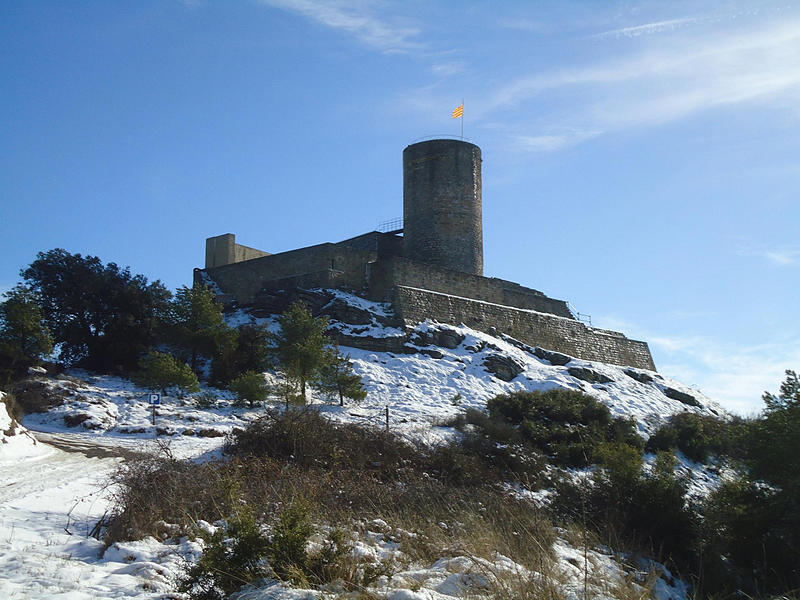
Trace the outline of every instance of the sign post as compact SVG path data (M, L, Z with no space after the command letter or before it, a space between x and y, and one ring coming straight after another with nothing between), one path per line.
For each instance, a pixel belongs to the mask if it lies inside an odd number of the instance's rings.
M151 406L152 412L152 424L155 425L156 406L160 405L161 394L156 393L151 393L149 396L149 402Z

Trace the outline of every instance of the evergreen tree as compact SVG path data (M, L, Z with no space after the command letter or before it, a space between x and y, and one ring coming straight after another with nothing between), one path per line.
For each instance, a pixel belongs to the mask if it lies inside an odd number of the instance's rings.
M168 330L168 337L175 346L183 351L193 371L197 372L199 356L212 357L224 343L230 344L236 333L224 323L221 304L216 301L214 293L203 285L195 284L192 288L184 287L178 289L170 308Z
M234 379L230 385L230 390L236 393L237 397L240 402L247 402L251 408L258 402L263 402L268 396L269 388L262 374L251 371L247 371Z
M246 324L239 327L234 336L223 336L222 340L212 358L210 380L216 384L226 386L238 376L248 371L263 372L270 366L270 334L266 326Z
M40 362L42 358L52 352L53 347L52 338L48 329L44 324L42 312L31 293L22 286L18 286L5 294L6 300L0 304L0 368L12 376Z
M140 370L133 375L132 379L139 386L152 390L160 390L165 397L169 387L177 387L181 392L188 391L197 391L199 387L197 377L188 365L171 355L166 353L151 351L139 361Z
M320 372L319 379L315 384L326 397L338 397L340 406L344 406L344 397L359 402L365 398L367 393L363 386L361 377L354 373L349 356L341 354L337 346L335 348L327 350L325 360Z
M22 276L41 307L45 322L52 334L54 342L59 344L59 359L68 364L80 364L89 368L106 371L119 367L125 369L134 368L139 357L156 341L157 329L168 305L170 293L158 280L150 284L143 275L132 275L127 268L121 269L114 263L103 264L97 257L70 254L61 248L37 254L37 259L26 269L22 271Z
M306 392L307 383L316 379L325 362L327 340L326 336L327 318L314 318L306 306L302 302L296 301L279 317L280 333L273 335L274 352L281 367L288 377L297 380L300 386L300 394L304 403L307 399Z
M714 592L724 591L751 594L790 595L800 587L800 572L796 569L800 561L800 455L797 450L800 439L800 381L795 371L786 371L786 379L782 384L778 395L764 393L765 408L759 417L746 424L744 436L745 471L736 479L724 482L705 502L704 513L706 526L705 587Z

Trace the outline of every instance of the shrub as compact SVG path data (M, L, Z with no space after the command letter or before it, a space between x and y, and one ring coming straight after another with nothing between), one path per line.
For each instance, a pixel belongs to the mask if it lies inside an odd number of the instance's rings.
M686 502L687 481L674 475L676 460L671 453L660 453L652 470L643 470L641 454L630 446L618 442L604 445L599 452L603 464L588 481L561 480L557 486L558 494L553 506L557 515L570 521L576 521L599 535L604 542L616 548L623 548L657 555L662 562L671 562L683 567L690 564L698 545L698 524L694 513Z
M495 397L487 402L488 418L474 423L487 435L500 443L511 443L518 440L547 455L554 463L564 466L586 466L596 461L598 448L606 442L618 441L639 449L643 448L643 440L636 434L633 422L628 419L612 418L607 407L586 394L573 390L556 389L543 392L520 391ZM517 432L510 431L509 426Z
M765 408L760 417L739 426L745 433L738 438L743 443L745 471L737 479L723 484L710 496L704 506L705 525L704 587L715 593L738 592L753 595L795 595L800 586L800 572L797 568L800 558L800 459L797 450L797 441L800 437L800 380L794 371L787 371L778 396L766 392L763 397Z
M262 559L266 556L270 547L268 540L261 532L251 512L246 510L241 510L233 518L229 519L226 527L218 529L208 542L199 561L187 569L178 586L179 591L187 593L192 600L222 600L238 590L244 585L266 576L268 571Z
M796 569L800 556L800 522L798 518L797 499L743 476L724 483L708 497L703 507L705 548L703 566L704 577L702 583L704 589L718 593L743 592L750 595L780 594L800 587L800 575Z
M734 446L732 428L727 422L717 417L685 412L672 415L650 438L647 443L647 449L652 452L659 451L679 450L692 460L699 462L705 462L710 454L723 455L732 454Z
M310 508L308 504L300 500L296 500L281 512L273 530L272 540L267 551L272 569L279 578L297 583L304 581L308 573L308 557L306 553L306 547L313 532L310 516Z
M269 457L273 459L287 460L306 468L316 467L361 470L377 474L381 478L396 479L405 461L421 455L412 447L395 436L382 430L362 428L356 425L332 423L313 409L306 408L280 412L270 411L263 417L252 423L244 430L234 431L227 449L229 453L240 457L249 456Z
M218 400L217 396L212 392L208 391L204 391L194 397L195 402L198 408L205 409L214 408L216 405Z

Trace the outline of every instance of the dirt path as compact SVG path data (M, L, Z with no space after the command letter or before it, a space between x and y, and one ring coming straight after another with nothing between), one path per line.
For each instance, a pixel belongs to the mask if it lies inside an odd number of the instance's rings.
M71 434L48 433L33 431L29 433L39 442L50 445L67 452L77 452L83 454L89 458L109 458L120 457L126 459L142 456L145 453L114 445L100 443L102 442L77 437Z

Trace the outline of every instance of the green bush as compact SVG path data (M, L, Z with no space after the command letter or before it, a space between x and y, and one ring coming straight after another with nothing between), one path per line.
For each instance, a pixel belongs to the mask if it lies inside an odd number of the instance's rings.
M223 600L246 584L267 576L269 572L263 559L271 549L268 539L261 531L250 511L242 510L229 520L226 527L218 529L208 542L199 561L187 569L178 586L179 591L187 593L191 600Z
M561 480L557 486L557 497L552 507L560 518L578 523L598 534L603 542L617 549L627 549L657 556L662 561L685 568L692 564L699 541L698 523L694 511L686 503L687 481L674 475L675 459L671 453L660 453L652 469L643 469L641 454L634 447L618 442L605 445L599 451L603 464L588 481Z
M739 422L730 423L717 417L686 412L673 415L649 439L646 446L649 452L679 450L690 459L699 462L705 462L710 455L727 456L734 452L734 428Z
M798 516L798 500L788 496L775 489L745 477L722 483L703 505L705 544L703 567L704 577L702 583L704 590L719 593L743 593L753 596L785 593L800 586L800 575L797 570L800 553L800 520Z
M313 531L310 515L310 508L307 503L295 500L281 512L273 529L272 539L267 552L272 570L278 578L296 583L305 582L308 574L309 558L306 551L306 547Z
M487 402L488 418L479 418L472 423L485 435L501 444L522 442L547 456L557 465L574 467L591 465L598 460L597 450L606 442L618 441L640 450L645 442L636 434L634 424L631 419L612 418L609 409L602 403L579 391L563 389L555 389L543 392L520 391L495 397Z

